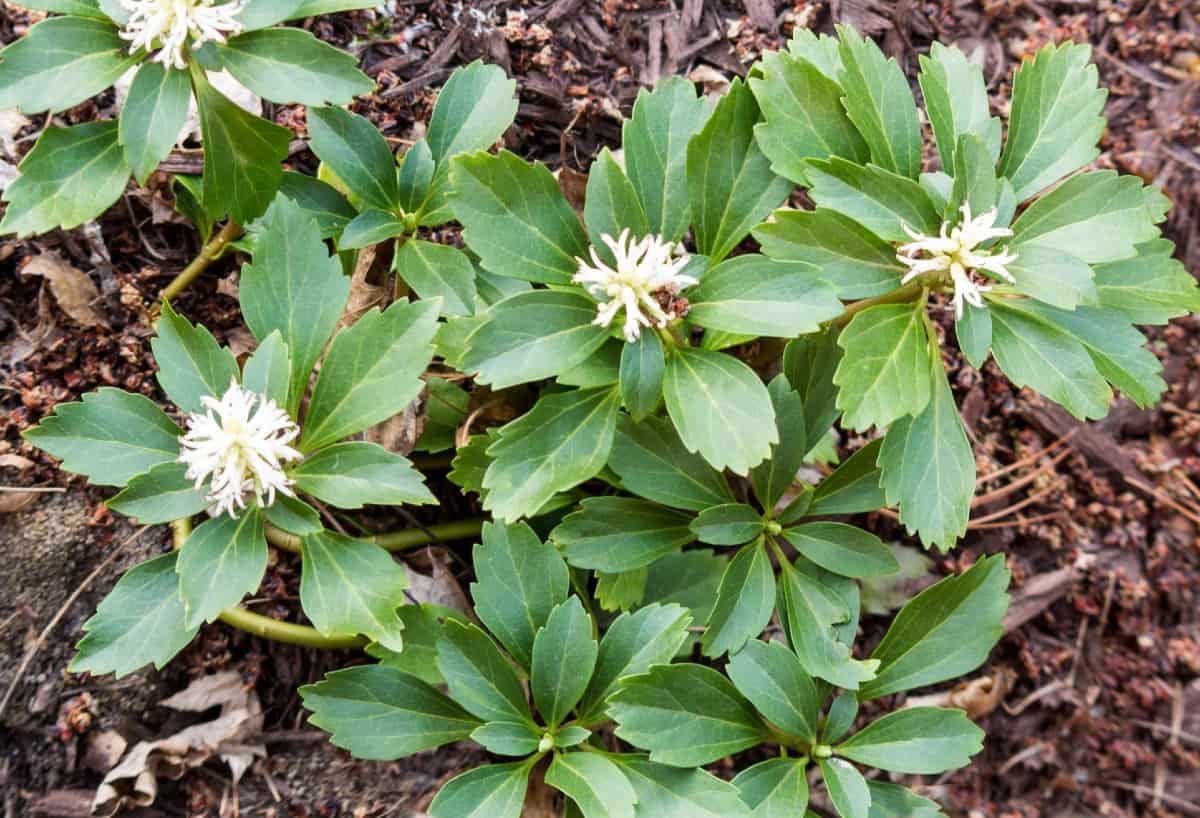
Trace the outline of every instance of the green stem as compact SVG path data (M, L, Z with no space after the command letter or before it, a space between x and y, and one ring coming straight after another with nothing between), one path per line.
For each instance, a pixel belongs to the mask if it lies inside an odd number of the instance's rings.
M325 636L313 627L280 621L254 613L240 607L234 607L223 610L219 616L221 621L235 628L268 640L318 649L346 649L363 647L368 641L361 636ZM187 518L172 521L173 548L181 549L191 532L191 521Z
M377 544L389 551L401 551L441 541L452 541L472 538L480 535L485 519L471 519L430 525L425 528L404 529L359 539ZM295 553L300 553L300 537L280 529L268 523L266 527L266 536L269 543L277 548Z
M843 313L830 321L831 325L839 327L843 326L847 323L858 313L871 307L887 304L911 302L924 291L927 286L917 279L898 289L884 295L860 300L847 305Z
M205 244L198 255L172 280L162 292L160 298L168 302L174 299L208 268L220 255L228 244L241 236L244 228L230 219L216 235Z

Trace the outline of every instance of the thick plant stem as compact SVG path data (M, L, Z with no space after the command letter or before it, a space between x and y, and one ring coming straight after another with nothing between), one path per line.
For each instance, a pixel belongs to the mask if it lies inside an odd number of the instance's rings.
M855 315L864 310L878 305L910 302L920 295L926 285L917 280L884 295L860 300L847 305L843 313L830 322L832 326L840 327L849 322Z
M325 636L313 627L280 621L254 613L240 607L223 610L219 616L221 621L235 628L268 640L318 649L347 649L364 647L368 640L359 636ZM181 549L191 532L191 519L184 518L173 521L172 525L174 549Z
M216 235L205 244L198 255L162 291L160 298L168 302L173 300L197 278L220 256L226 245L240 237L244 229L233 220L229 220Z
M431 525L424 528L405 529L372 536L358 538L365 541L374 543L389 551L401 551L441 541L450 541L468 539L478 536L485 521L481 519L472 519ZM300 537L267 524L266 533L268 542L277 548L295 553L300 552Z

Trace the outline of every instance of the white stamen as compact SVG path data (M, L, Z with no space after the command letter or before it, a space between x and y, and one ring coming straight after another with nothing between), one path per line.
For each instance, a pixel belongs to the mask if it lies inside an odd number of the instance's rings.
M283 471L284 462L301 458L299 452L287 445L299 435L299 427L273 401L260 394L244 390L234 380L219 401L210 395L201 399L208 413L193 413L188 418L186 434L180 439L181 447L180 462L188 466L186 476L194 481L197 489L209 480L207 501L213 504L212 513L237 516L237 510L246 508L247 497L252 494L261 507L274 504L276 491L293 497L292 482Z
M961 208L962 221L951 229L948 223L943 223L938 236L930 236L918 233L904 225L904 230L914 240L899 247L897 259L908 268L900 283L906 284L920 275L949 273L954 289L953 302L956 320L962 318L965 303L980 308L986 307L981 294L991 290L991 286L979 283L971 276L983 277L988 276L1016 283L1006 266L1018 258L1005 247L995 250L976 250L979 244L997 238L1013 236L1011 229L993 227L998 212L996 208L972 219L969 203L964 201Z
M121 6L131 13L129 19L120 33L121 37L131 43L130 53L160 49L153 59L168 68L186 69L185 50L190 40L195 47L210 41L224 44L227 35L236 35L244 29L236 18L243 8L243 0L236 0L218 5L212 0L119 0Z
M572 280L585 286L590 294L606 298L598 306L595 324L608 327L621 309L625 309L624 335L627 341L634 342L639 338L642 327L664 327L677 316L662 307L656 295L664 292L673 296L683 288L697 284L698 279L681 273L691 259L673 242L667 242L657 235L648 235L634 243L630 238L630 230L624 229L616 240L606 233L602 239L612 252L616 262L615 267L604 262L592 246L590 264L583 259L577 259L580 268Z

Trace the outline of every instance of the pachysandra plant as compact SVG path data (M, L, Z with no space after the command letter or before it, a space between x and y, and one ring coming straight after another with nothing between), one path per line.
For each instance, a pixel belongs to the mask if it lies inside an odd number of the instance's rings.
M1017 69L1007 136L990 112L982 72L959 51L936 43L921 61L920 83L942 170L922 172L920 119L903 72L871 42L844 28L837 39L800 32L785 53L767 54L750 83L765 113L756 133L773 169L806 188L814 210L780 210L753 232L768 257L813 262L844 299L858 299L849 321L831 326L842 353L834 378L843 427L887 431L878 458L888 502L899 505L902 521L926 543L950 546L964 532L975 479L974 460L947 382L936 330L929 318L930 296L948 300L960 350L978 368L991 356L1015 384L1032 388L1085 420L1106 414L1114 386L1140 405L1152 404L1164 389L1160 364L1133 323L1163 323L1198 307L1196 288L1157 229L1169 203L1157 189L1109 170L1078 171L1097 157L1104 99L1086 45L1048 45Z
M182 428L146 397L107 387L85 396L81 402L64 404L24 436L43 450L63 459L63 468L86 476L95 484L121 487L108 506L143 523L165 523L207 514L178 550L130 569L88 622L72 670L126 674L151 661L160 667L188 643L199 627L259 588L268 560L267 525L298 538L303 565L300 597L305 614L323 635L364 636L390 650L401 650L403 623L396 610L404 601L407 573L380 545L328 530L306 496L340 509L359 509L365 504L428 504L436 501L409 460L372 442L346 439L399 412L422 391L422 376L432 356L438 301L396 302L384 310L372 309L335 333L349 296L350 282L318 236L315 222L287 197L280 196L261 221L253 260L242 268L239 291L242 314L260 344L240 368L233 353L164 304L152 343L161 389L182 414ZM328 347L310 392L310 376L327 343Z
M28 0L21 5L60 14L36 23L25 36L0 51L0 109L15 108L25 113L60 113L104 91L130 70L136 70L120 118L46 130L19 166L20 176L3 193L7 206L0 232L26 236L78 225L99 215L121 195L131 175L142 185L178 141L193 100L197 106L205 149L203 204L206 210L244 226L263 214L281 184L282 168L293 135L290 130L248 113L215 88L206 72L225 70L260 97L276 102L312 105L348 104L354 96L370 92L375 84L357 68L355 59L298 28L277 26L285 21L373 5L363 0Z

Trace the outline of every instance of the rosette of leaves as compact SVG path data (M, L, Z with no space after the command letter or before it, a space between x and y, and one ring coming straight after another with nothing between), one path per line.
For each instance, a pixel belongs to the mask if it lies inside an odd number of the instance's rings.
M644 755L608 752L598 737L611 726L606 710L621 681L670 662L687 639L690 614L678 604L653 604L608 621L593 616L589 601L572 594L569 568L554 546L543 541L525 524L487 524L473 555L477 581L470 588L479 625L459 615L440 616L428 608L402 610L421 625L400 655L376 650L380 663L339 670L300 691L312 723L330 732L333 743L365 759L395 759L457 741L473 740L499 759L449 780L427 809L432 818L520 818L533 774L567 798L569 814L593 818L725 818L749 815L733 786L697 769L682 770L648 760Z
M375 87L352 57L301 29L277 25L287 21L373 5L365 0L242 0L235 19L241 30L223 43L207 42L195 50L184 49L186 69L150 60L151 53L131 46L121 35L127 31L131 12L118 0L27 0L21 5L57 14L32 26L27 34L0 52L0 108L56 114L106 90L127 71L136 69L120 119L48 128L19 166L20 176L3 192L7 207L0 232L26 236L60 228L72 228L99 215L122 194L131 175L142 185L177 143L193 99L198 109L204 145L204 210L244 225L262 215L279 188L293 132L241 109L211 85L206 71L226 70L257 95L274 102L313 105L346 104Z
M706 620L701 646L704 655L715 658L735 652L764 631L774 615L781 590L791 582L811 586L822 595L802 622L814 650L804 655L806 672L851 689L872 675L869 667L854 661L832 636L837 628L857 620L858 588L853 579L894 573L899 566L889 547L872 533L829 517L874 511L886 504L876 460L880 443L876 441L851 456L819 484L794 491L793 479L819 441L827 435L836 415L829 367L824 385L803 381L805 356L793 349L785 356L792 369L776 377L768 386L779 438L769 459L750 470L749 480L732 482L698 455L687 452L667 419L652 417L638 423L624 416L619 419L608 465L612 482L636 496L600 496L587 498L550 533L572 567L597 573L596 595L604 608L628 609L644 603L654 566L695 542L736 549L723 571ZM831 342L819 337L792 342L799 347ZM785 576L778 582L773 558L779 561ZM778 556L786 550L792 553L794 564ZM748 481L750 497L737 501ZM789 375L802 385L803 393L792 386Z
M982 71L955 48L935 44L922 60L919 79L942 170L923 172L920 115L901 67L851 29L839 28L839 39L799 32L786 52L766 54L749 81L764 114L755 135L773 170L805 188L814 210L781 209L754 233L767 257L814 264L843 300L861 299L848 318L824 331L837 336L836 404L845 428L888 430L878 456L887 501L900 507L901 520L926 543L949 547L965 531L976 474L974 459L947 381L937 333L928 316L928 295L954 289L948 271L919 276L905 287L901 248L919 236L935 237L958 224L965 204L974 215L986 214L1012 236L982 243L985 253L1009 252L1006 277L990 276L978 307L968 304L954 328L960 350L978 368L991 356L1015 385L1030 387L1085 420L1106 415L1114 387L1143 407L1154 402L1165 388L1158 362L1133 324L1160 324L1200 307L1195 281L1172 256L1172 245L1157 228L1169 205L1162 193L1138 179L1108 170L1080 171L1097 157L1105 97L1087 45L1047 45L1016 70L1007 134L991 114Z
M349 280L317 234L315 223L290 199L280 196L264 217L252 262L242 267L238 297L246 323L260 344L240 368L233 352L164 304L152 344L161 389L181 413L205 413L205 397L221 397L233 383L284 410L302 431L292 444L302 456L285 465L295 496L277 493L269 506L251 501L240 512L219 514L199 523L180 550L151 559L126 573L86 625L72 670L124 675L151 661L160 668L190 641L201 625L258 588L268 562L267 523L299 537L303 566L299 598L305 614L324 636L361 634L395 651L401 648L403 623L395 611L404 601L407 573L380 545L327 530L306 496L341 509L360 509L365 504L426 504L436 501L408 459L371 442L347 439L401 411L423 388L421 376L432 357L438 307L436 301L399 301L383 310L374 307L349 326L337 329L350 292ZM145 396L104 387L75 403L64 404L24 436L36 446L61 459L63 468L86 476L93 483L122 489L107 502L111 509L147 524L192 517L210 508L206 487L193 483L181 458L181 426ZM310 378L319 360L321 365L310 390Z
M738 80L713 108L684 79L672 78L639 96L623 130L623 158L603 150L590 169L582 224L548 169L506 152L465 155L451 161L451 208L463 228L463 239L490 277L516 282L523 288L478 315L450 321L439 337L439 350L448 362L495 392L524 384L541 387L531 410L475 443L479 450L461 454L457 475L483 496L483 505L499 519L512 520L533 513L553 497L600 473L609 459L620 417L640 421L663 413L687 452L696 452L715 468L744 475L767 458L776 439L775 411L761 377L729 348L760 337L789 338L811 331L842 312L842 304L810 263L730 254L787 195L792 184L772 172L752 133L759 111L750 89ZM597 324L602 301L574 280L584 263L616 263L609 242L624 234L630 241L688 247L691 259L682 272L700 284L678 291L653 293L653 297L672 300L665 320L643 329L635 340L618 326Z
M650 752L650 762L691 769L766 743L780 748L778 756L743 769L733 781L752 816L803 815L809 801L808 766L818 767L830 800L841 818L904 818L941 816L936 804L903 787L864 777L858 766L909 774L935 774L965 766L982 747L983 733L961 710L935 707L910 707L887 713L846 737L856 719L860 703L958 677L980 666L1002 633L1009 575L1001 555L982 560L962 575L949 577L923 591L901 609L868 661L876 666L875 677L853 690L837 694L834 687L809 673L806 657L811 649L804 634L814 601L829 605L837 590L817 583L795 581L808 572L784 565L781 616L786 641L750 641L733 655L722 673L703 664L679 663L654 667L644 674L624 678L608 709L619 738ZM837 632L838 643L849 647L856 628L853 623Z
M348 251L389 243L393 270L409 288L423 298L441 297L444 314L467 317L512 287L476 270L473 260L459 248L415 237L420 228L437 228L453 218L447 203L450 186L449 167L454 156L490 148L511 124L517 108L514 83L500 68L477 62L456 70L439 93L425 135L396 158L382 135L367 119L334 106L309 109L310 146L322 162L319 174L344 192L355 209L337 241L340 250Z

